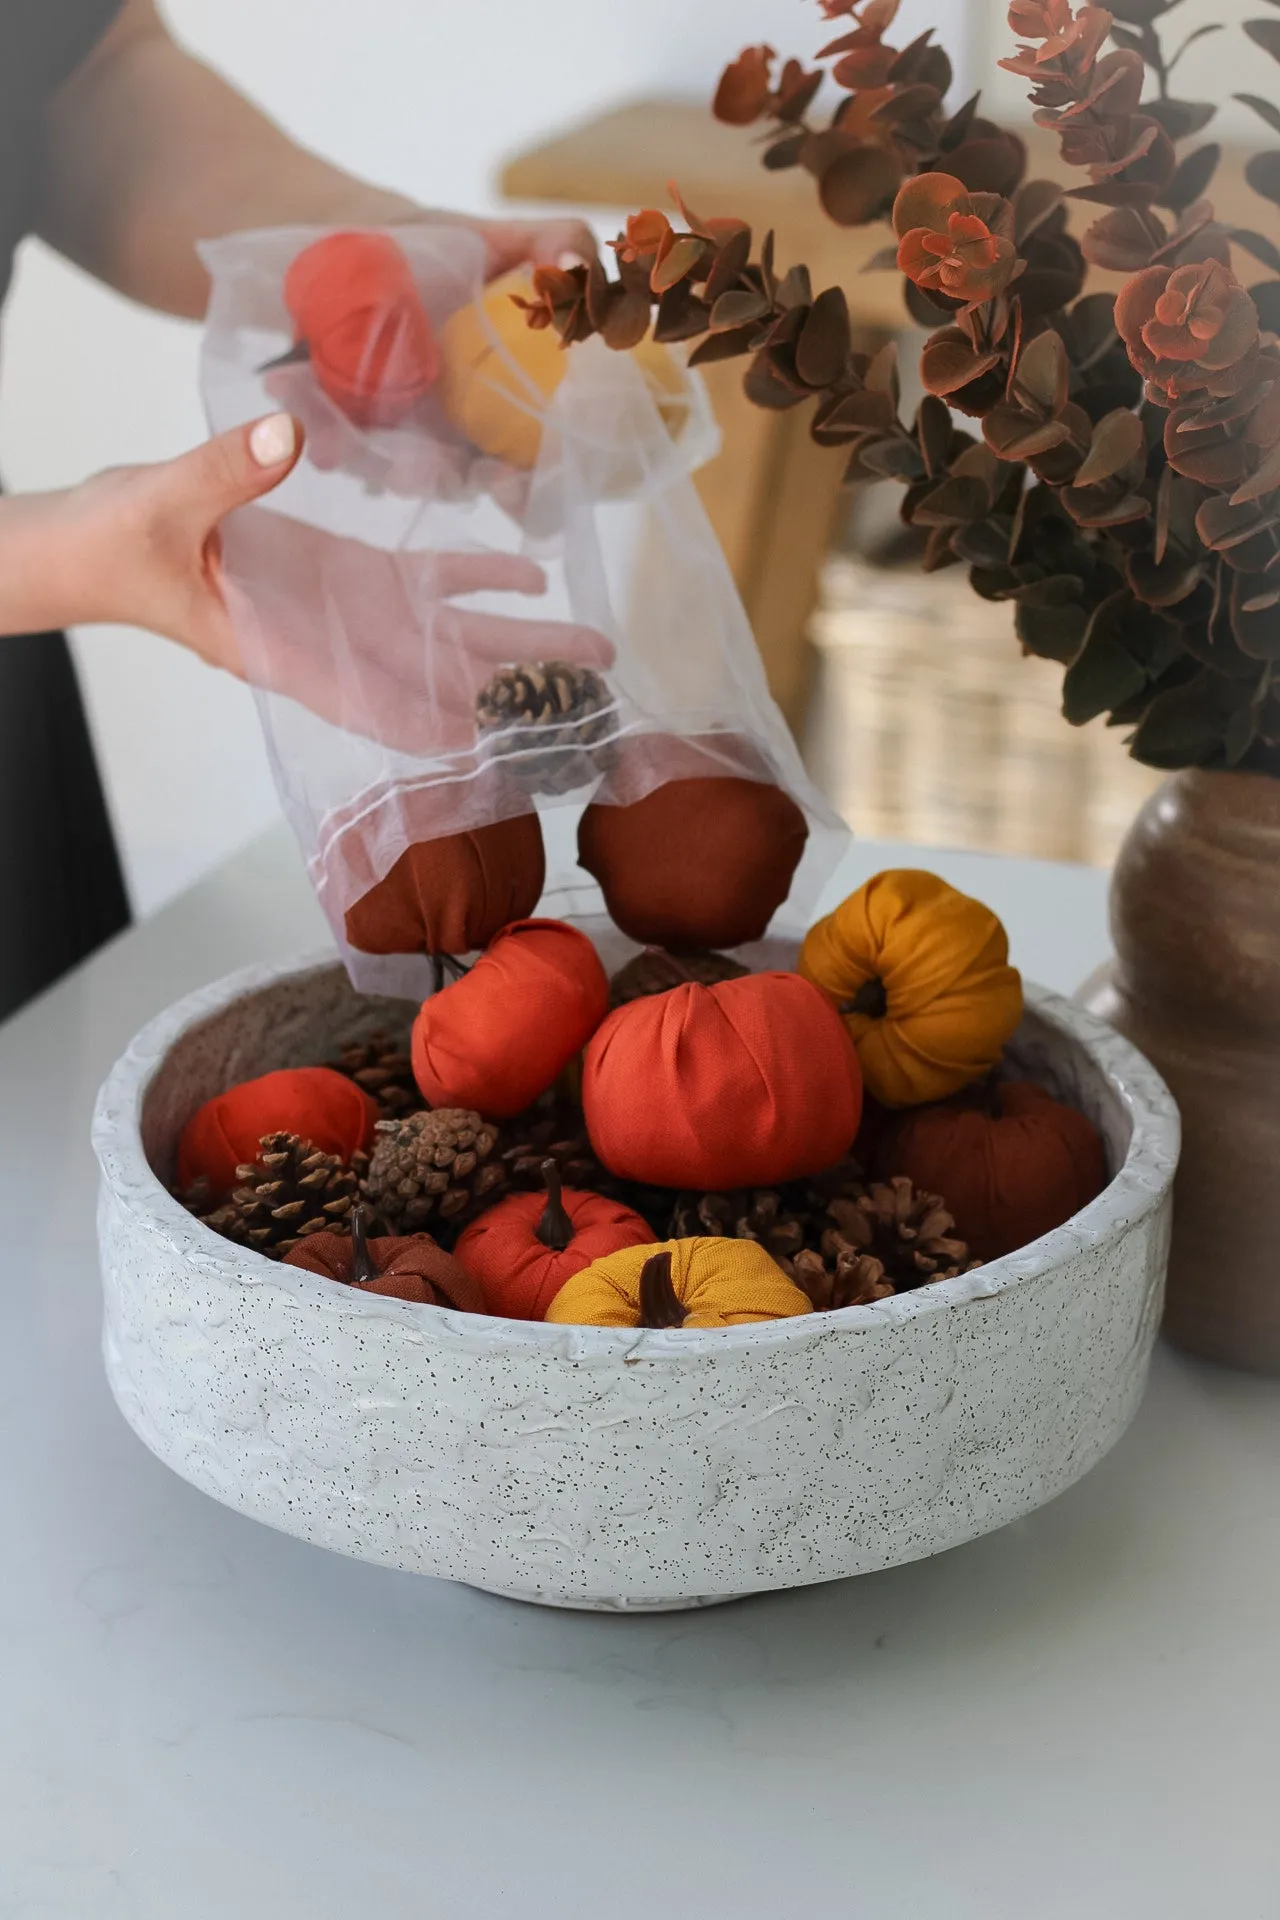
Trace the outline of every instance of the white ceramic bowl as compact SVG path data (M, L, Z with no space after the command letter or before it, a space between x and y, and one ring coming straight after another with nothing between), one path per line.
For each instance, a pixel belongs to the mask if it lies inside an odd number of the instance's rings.
M1146 1061L1111 1029L1055 996L1033 988L1013 1052L1020 1069L1082 1107L1105 1132L1114 1176L1106 1191L1066 1226L981 1270L870 1306L731 1330L623 1332L495 1320L367 1297L229 1245L189 1216L166 1190L180 1128L201 1102L240 1079L278 1067L329 1059L339 1038L411 1010L356 996L340 966L329 960L245 971L186 998L142 1031L104 1083L96 1114L107 1375L123 1415L157 1456L206 1493L268 1524L350 1555L547 1604L602 1609L673 1609L866 1572L945 1550L1035 1509L1085 1473L1119 1437L1137 1409L1160 1316L1179 1125L1170 1093Z

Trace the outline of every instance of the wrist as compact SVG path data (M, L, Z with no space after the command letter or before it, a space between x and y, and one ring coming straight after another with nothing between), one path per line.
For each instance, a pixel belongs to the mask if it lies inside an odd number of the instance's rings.
M32 633L61 627L89 617L81 605L83 593L79 578L80 569L67 537L69 493L63 491L10 497L0 500L0 634Z

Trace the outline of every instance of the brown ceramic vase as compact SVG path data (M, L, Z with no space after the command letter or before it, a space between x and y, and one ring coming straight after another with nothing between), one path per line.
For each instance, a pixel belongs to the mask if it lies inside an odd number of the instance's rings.
M1111 923L1116 958L1079 996L1134 1043L1165 1077L1183 1114L1183 1150L1177 1180L1165 1332L1184 1349L1242 1369L1280 1376L1280 780L1261 775L1191 770L1174 774L1147 803L1127 835L1116 865L1111 894Z

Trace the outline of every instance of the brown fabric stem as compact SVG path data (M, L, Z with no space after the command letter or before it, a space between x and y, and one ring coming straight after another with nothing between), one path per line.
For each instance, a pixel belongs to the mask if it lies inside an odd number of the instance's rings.
M367 1236L367 1209L360 1204L351 1210L350 1223L352 1247L352 1284L357 1285L367 1284L379 1277L377 1268L369 1248Z
M552 1158L542 1162L541 1173L549 1198L534 1234L543 1245L556 1252L566 1251L574 1236L573 1223L562 1202L562 1179L556 1162Z
M843 1015L857 1014L875 1019L883 1018L887 1011L888 1003L887 993L883 981L878 977L872 977L859 988L852 998L841 1004L838 1010Z
M687 1317L686 1310L677 1297L672 1280L672 1256L669 1250L652 1255L646 1262L640 1275L638 1327L657 1329L679 1328Z

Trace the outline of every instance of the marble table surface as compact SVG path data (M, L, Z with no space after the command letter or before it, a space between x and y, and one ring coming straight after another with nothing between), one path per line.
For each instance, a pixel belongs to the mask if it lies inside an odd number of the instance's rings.
M273 834L0 1029L0 1180L4 1316L0 1368L0 1914L4 1920L545 1920L1043 1920L1271 1920L1280 1910L1275 1727L1280 1706L1280 1387L1210 1369L1161 1348L1146 1403L1129 1435L1093 1474L1039 1514L946 1556L863 1579L749 1601L704 1615L627 1618L547 1612L337 1558L223 1510L156 1464L113 1411L100 1368L89 1112L98 1081L132 1032L166 1002L234 966L316 946L324 934L289 842ZM1105 953L1104 877L1085 871L943 853L930 862L1002 911L1026 972L1068 991ZM862 844L849 859L850 883L885 863L886 849Z

